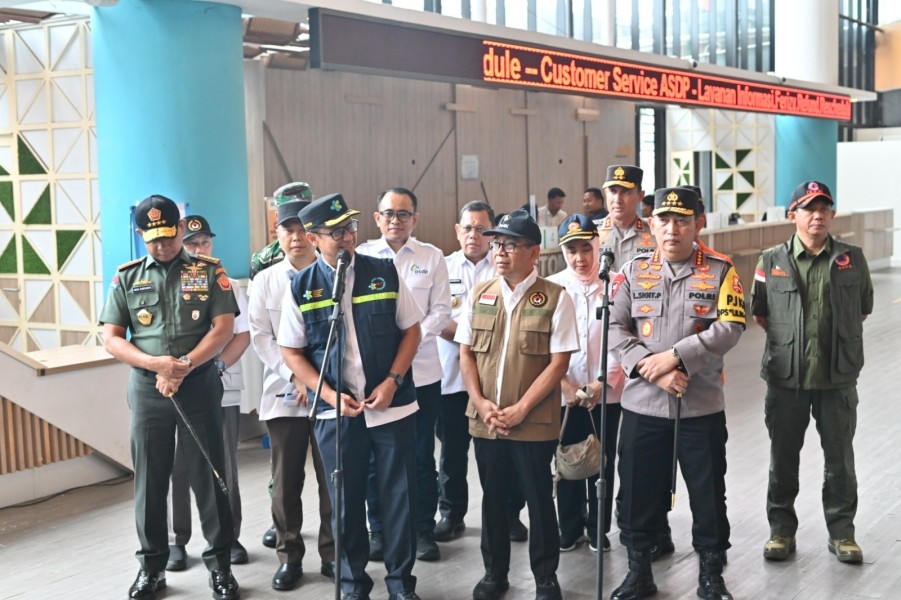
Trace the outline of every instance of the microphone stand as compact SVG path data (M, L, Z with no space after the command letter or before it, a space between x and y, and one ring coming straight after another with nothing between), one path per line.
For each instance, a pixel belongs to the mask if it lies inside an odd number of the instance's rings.
M335 469L331 475L335 492L333 501L335 560L335 581L334 596L335 600L341 600L342 596L341 584L342 578L343 524L343 479L342 418L341 411L342 407L341 392L343 385L344 336L345 332L343 325L344 313L342 301L345 292L343 279L336 287L333 293L334 308L330 319L330 329L325 348L325 354L310 412L310 419L315 422L317 413L316 411L326 373L328 369L333 342L337 341L337 365L335 386L336 394L335 418L336 436L336 455ZM339 275L336 270L335 277Z
M614 303L610 301L610 279L609 272L602 271L599 276L604 282L604 293L600 306L596 308L596 319L602 321L601 351L599 373L597 380L602 383L601 393L599 434L601 447L599 477L596 484L597 510L598 515L596 537L598 545L596 564L596 600L603 600L603 576L604 558L603 537L605 533L605 511L606 491L605 464L607 459L606 452L607 380L607 365L608 335L610 314L609 307Z

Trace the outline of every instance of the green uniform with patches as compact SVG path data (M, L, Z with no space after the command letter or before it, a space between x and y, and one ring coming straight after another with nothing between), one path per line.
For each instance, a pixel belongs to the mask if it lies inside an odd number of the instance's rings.
M176 434L185 451L190 483L195 494L207 547L202 555L209 570L228 568L233 537L233 526L227 498L221 492L199 449L178 416L172 402L156 389L156 373L133 367L129 381L127 399L132 412L131 448L135 474L135 516L141 548L136 555L143 569L151 572L164 571L168 559L167 494L173 461ZM180 357L192 351L209 330L215 317L239 311L225 271L217 259L191 254L184 250L168 265L156 261L150 256L122 265L113 280L99 321L124 327L130 334L130 343L149 355ZM195 366L183 382L176 396L219 472L224 470L221 413L222 385L216 368L209 362Z
M251 261L250 279L253 279L256 274L277 263L284 259L285 255L277 239L259 251L253 254Z

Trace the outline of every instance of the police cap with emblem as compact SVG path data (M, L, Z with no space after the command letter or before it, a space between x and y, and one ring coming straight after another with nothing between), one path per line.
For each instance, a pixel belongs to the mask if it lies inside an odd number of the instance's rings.
M599 235L596 225L592 219L582 214L574 214L567 217L558 228L559 243L561 246L570 241L583 240L590 240Z
M498 235L528 239L536 244L540 244L542 240L541 230L537 223L534 221L528 211L522 209L518 209L508 213L502 218L494 229L486 230L482 235L489 236L498 236Z
M659 188L655 193L654 198L655 198L653 214L654 216L665 213L674 213L686 216L693 216L698 214L699 197L697 193L692 190L685 187Z
M357 210L350 209L339 192L321 197L301 209L298 215L304 227L308 231L318 228L335 226L345 221L352 216L359 214Z
M211 228L207 219L199 215L190 215L185 217L186 223L186 231L184 237L185 241L196 234L205 234L211 237L215 237L216 234L212 232Z
M681 187L694 191L697 195L699 201L697 207L697 213L701 214L705 213L706 208L703 199L702 191L698 186L690 185L685 185Z
M602 187L606 188L614 186L620 186L629 189L641 188L643 176L643 170L638 167L630 165L612 165L607 167L606 180Z
M152 195L140 202L135 210L135 224L142 232L144 242L150 242L157 239L166 238L173 238L177 235L179 222L181 218L179 208L173 200L161 195Z
M825 183L812 180L803 183L796 187L791 196L788 210L793 211L799 208L804 208L813 201L819 199L827 201L829 204L834 206L834 202L831 191Z

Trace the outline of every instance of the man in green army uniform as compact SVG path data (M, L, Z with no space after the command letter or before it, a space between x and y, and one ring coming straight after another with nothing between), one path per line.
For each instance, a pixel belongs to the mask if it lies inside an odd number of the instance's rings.
M105 349L118 359L132 366L126 397L132 412L131 449L135 475L135 516L141 548L136 554L141 567L128 597L141 600L154 599L157 591L166 586L165 569L169 553L167 527L167 490L172 468L176 433L185 453L189 478L197 502L207 546L203 554L214 599L237 600L240 591L230 569L230 554L234 533L228 498L220 491L199 447L178 415L171 396L176 396L217 471L224 471L221 411L223 388L213 360L231 338L238 307L226 272L215 258L189 254L182 246L185 224L174 201L155 194L142 201L136 209L135 222L149 255L120 266L113 278L101 317Z
M253 279L257 273L279 262L284 259L284 253L277 239L271 243L252 255L251 263L250 278ZM304 182L293 182L280 187L275 193L275 198L278 205L291 200L303 200L310 203L313 199L313 194L310 185Z

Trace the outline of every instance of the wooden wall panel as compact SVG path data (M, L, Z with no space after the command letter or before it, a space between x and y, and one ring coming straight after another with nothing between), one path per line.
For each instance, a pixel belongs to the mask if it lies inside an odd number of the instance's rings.
M308 181L318 196L341 191L350 205L362 211L360 240L377 237L379 233L372 217L378 192L392 186L415 188L424 217L417 232L418 237L433 242L448 218L453 219L455 198L452 116L444 107L451 99L451 86L447 84L313 70L301 72L269 69L267 73L267 124L293 178ZM270 142L266 144L266 189L274 189L287 179Z
M63 460L93 454L93 449L76 438L57 428L7 399L0 397L0 475L38 467Z
M635 121L635 105L629 102L584 98L584 107L599 111L599 121L585 122L585 132L587 140L588 158L587 156L588 183L587 187L601 187L605 179L607 164L636 164L637 160Z
M528 131L529 189L527 194L534 194L538 205L544 205L547 200L547 191L552 187L561 187L567 196L562 210L571 214L581 209L581 196L586 183L585 159L584 122L576 120L576 110L582 107L583 101L582 97L548 93L527 92L528 108L538 113L527 117Z
M511 110L526 109L526 93L518 90L494 90L466 85L456 85L456 103L464 107L473 107L474 111L456 111L457 135L456 149L457 155L457 196L458 208L473 200L487 200L495 209L497 213L508 212L528 201L526 125L527 116L511 114ZM473 181L460 179L460 160L463 155L476 155L479 160L479 181Z

